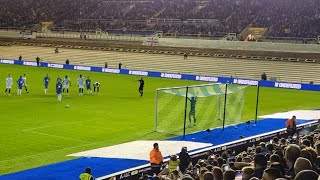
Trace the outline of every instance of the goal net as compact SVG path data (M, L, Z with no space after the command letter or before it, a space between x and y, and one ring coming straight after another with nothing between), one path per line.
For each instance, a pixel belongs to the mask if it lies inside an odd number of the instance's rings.
M242 123L242 117L246 90L246 86L231 84L206 84L201 85L178 87L156 89L156 102L154 130L160 132L176 135L180 135L187 134L208 129L210 129L223 126L223 120L226 125Z

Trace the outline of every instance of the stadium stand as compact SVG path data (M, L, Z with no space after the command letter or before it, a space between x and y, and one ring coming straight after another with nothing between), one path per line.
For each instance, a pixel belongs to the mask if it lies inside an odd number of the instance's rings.
M265 72L270 77L275 77L277 81L300 82L308 83L313 80L316 83L320 82L318 75L318 71L319 65L311 63L289 63L285 61L268 61L244 59L235 59L220 57L207 57L195 56L187 60L183 59L183 56L169 55L161 53L140 53L126 52L123 50L118 48L113 51L109 48L104 51L82 50L87 48L92 49L92 47L87 46L83 47L78 45L79 49L59 48L60 53L53 53L55 48L49 47L38 47L29 45L27 46L18 46L20 48L2 47L2 54L3 58L13 59L17 59L19 53L25 52L22 56L27 60L34 60L37 55L44 61L49 62L64 63L67 58L74 64L80 65L97 66L104 67L106 61L109 68L117 68L119 62L123 63L123 68L141 70L150 70L177 73L184 73L204 75L224 76L229 77L260 79L261 72ZM308 72L304 70L308 68Z
M239 34L248 27L259 27L268 29L266 36L271 38L276 37L289 38L315 38L319 35L320 29L320 11L317 0L290 0L286 1L270 0L251 1L218 0L214 1L178 0L171 1L151 0L146 0L142 1L138 0L128 1L124 0L116 1L94 0L81 0L77 1L67 0L62 3L53 0L45 1L44 0L36 1L28 0L23 2L16 0L4 0L0 12L0 27L7 28L26 28L31 27L42 21L54 21L54 29L67 30L77 30L77 31L101 29L106 31L114 29L131 30L147 30L162 31L166 34L213 36L222 36L228 33L235 33Z

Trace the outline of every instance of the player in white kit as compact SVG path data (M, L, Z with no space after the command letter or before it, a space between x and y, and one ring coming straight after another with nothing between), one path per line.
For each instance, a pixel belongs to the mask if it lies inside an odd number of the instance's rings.
M83 95L84 85L85 80L84 79L81 74L80 76L77 81L77 82L79 89L79 95L82 96Z
M27 86L26 79L27 81L26 74L24 74L23 78L22 76L23 82L23 86L25 89L28 94L29 92L27 88Z
M69 88L71 85L71 81L69 77L67 76L65 76L65 79L63 81L63 93L67 92L66 93L68 96L69 94Z
M9 74L7 78L6 79L6 89L4 95L6 95L7 91L9 96L10 94L11 96L10 92L11 94L11 91L13 83L13 79L10 74Z

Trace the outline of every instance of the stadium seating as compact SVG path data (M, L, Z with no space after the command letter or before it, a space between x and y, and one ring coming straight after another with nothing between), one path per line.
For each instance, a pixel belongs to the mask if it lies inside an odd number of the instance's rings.
M219 0L212 1L180 0L167 1L153 0L137 1L139 0L127 1L123 0L115 1L93 0L78 0L80 1L67 0L60 2L52 0L42 0L36 1L28 0L24 1L14 0L4 0L0 12L0 27L19 27L28 28L42 21L54 21L55 28L74 30L94 30L98 28L104 30L116 29L131 30L147 30L162 31L169 34L187 35L218 36L222 33L240 33L247 27L261 27L268 28L267 37L316 38L320 33L320 11L317 0L290 0L286 1L270 0L249 1ZM154 18L157 19L155 24Z
M226 59L222 57L216 57L216 58L196 56L190 57L186 61L181 54L181 56L169 56L164 53L160 54L146 53L136 53L132 54L126 53L121 53L110 51L97 51L76 49L61 48L59 54L53 53L55 48L49 47L45 47L19 46L19 49L13 49L9 51L5 51L1 54L5 58L12 59L16 59L21 52L25 52L21 55L28 60L34 60L36 56L41 57L42 61L51 62L64 63L67 57L69 59L71 64L97 66L104 67L105 62L108 62L109 68L117 68L119 61L124 64L123 68L139 70L150 70L177 73L184 73L204 75L224 76L229 77L260 79L261 72L265 72L270 77L276 77L278 81L301 82L308 83L313 80L316 83L320 82L318 74L318 67L312 63L291 63L279 61L271 61L240 59ZM308 72L304 70L308 68Z
M308 173L308 179L317 180L320 173L320 149L319 132L317 130L308 134L295 137L282 138L274 137L270 142L260 142L259 146L248 147L246 151L236 153L231 149L226 150L220 154L213 153L212 151L209 151L204 159L199 159L196 164L190 165L184 173L183 173L177 169L170 172L166 170L160 173L159 178L162 179L174 179L178 176L182 179L211 179L232 180L236 177L244 180L248 180L255 177L261 179L262 175L266 180L268 176L272 179L281 178L297 179L305 173ZM309 172L305 172L304 170L309 170ZM215 178L209 178L213 176ZM313 173L315 177L312 176Z

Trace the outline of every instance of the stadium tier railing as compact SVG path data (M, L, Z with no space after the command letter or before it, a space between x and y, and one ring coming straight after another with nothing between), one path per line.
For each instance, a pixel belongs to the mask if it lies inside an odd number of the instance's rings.
M86 35L85 39L88 40L108 40L127 41L142 42L144 39L145 38L141 36L127 35L129 34L119 35L109 35L106 33L92 33L82 32L84 33L76 32L63 32L55 33L51 32L45 33L39 33L37 32L35 36L37 38L54 38L73 39L80 39L85 37L81 36L82 35Z
M235 78L229 77L209 76L203 75L183 74L166 72L162 72L139 70L123 69L107 68L92 66L72 65L53 63L44 62L40 62L40 66L43 67L74 70L85 71L98 72L114 74L122 74L139 76L143 76L174 79L189 80L200 81L214 83L224 83L245 85L252 86L256 86L260 85L262 87L279 88L290 89L303 90L316 91L320 91L320 84L293 83L289 82L267 81L251 79ZM37 63L34 61L23 61L8 59L0 59L0 64L8 64L30 66L37 66Z

